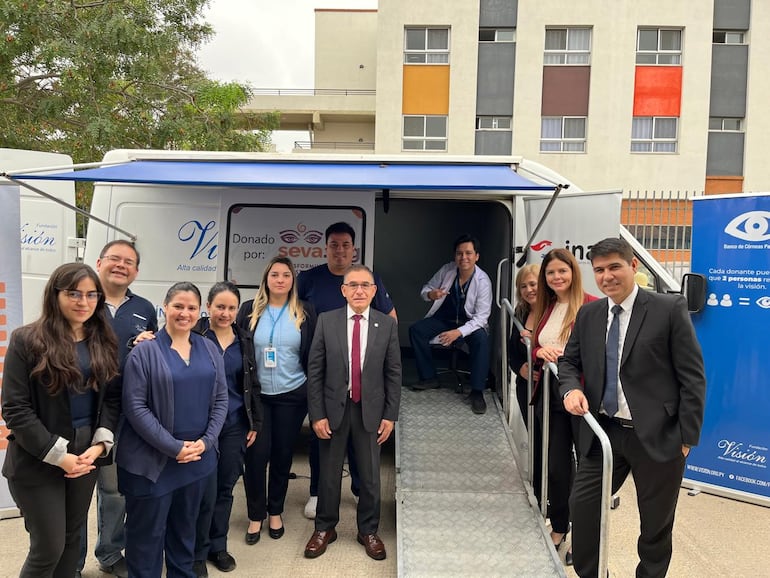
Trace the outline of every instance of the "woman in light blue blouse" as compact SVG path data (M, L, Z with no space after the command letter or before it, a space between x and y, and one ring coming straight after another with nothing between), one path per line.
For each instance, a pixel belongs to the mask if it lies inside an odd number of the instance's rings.
M288 258L276 257L267 264L256 298L242 305L236 324L253 333L258 378L261 385L261 398L263 410L262 429L254 444L247 448L244 477L249 523L246 535L246 543L252 545L259 541L263 520L269 515L269 536L278 540L284 533L282 516L292 461L294 446L307 412L307 394L306 387L307 359L315 325L315 314L310 305L298 299L295 284L296 276L293 264Z

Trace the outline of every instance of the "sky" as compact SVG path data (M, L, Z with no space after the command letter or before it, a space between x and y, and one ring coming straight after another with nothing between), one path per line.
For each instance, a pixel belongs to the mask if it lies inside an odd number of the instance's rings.
M256 88L314 88L314 8L346 8L369 9L377 7L377 0L211 0L204 19L214 28L215 34L211 41L198 51L199 64L214 80L245 82ZM290 151L295 140L308 140L307 133L282 131L273 133L273 140L279 151Z

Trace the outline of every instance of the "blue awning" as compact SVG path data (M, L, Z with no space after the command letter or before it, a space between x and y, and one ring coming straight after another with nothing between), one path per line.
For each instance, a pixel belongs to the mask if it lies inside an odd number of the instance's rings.
M517 174L510 165L477 164L398 163L336 162L190 161L139 160L105 167L45 174L13 174L13 180L51 180L195 186L261 187L270 188L379 189L402 190L452 190L551 191L553 186L537 184Z

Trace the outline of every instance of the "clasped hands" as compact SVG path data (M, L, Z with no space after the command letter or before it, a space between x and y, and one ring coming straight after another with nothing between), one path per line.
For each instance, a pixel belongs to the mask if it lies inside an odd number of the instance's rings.
M67 453L59 464L59 467L65 471L65 477L72 479L86 475L93 471L96 467L94 461L105 453L105 445L101 442L90 447L79 455Z

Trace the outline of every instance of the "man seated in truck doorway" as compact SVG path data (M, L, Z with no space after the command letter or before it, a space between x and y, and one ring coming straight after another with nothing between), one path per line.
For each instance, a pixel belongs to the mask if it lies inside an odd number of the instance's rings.
M479 258L479 240L468 234L463 234L454 241L454 260L442 266L422 288L420 294L423 300L433 302L425 318L413 324L409 331L411 345L414 352L420 381L411 387L417 391L440 387L431 353L431 343L437 343L445 347L450 347L461 339L469 347L471 392L470 397L473 413L485 414L486 406L483 393L489 369L489 349L488 320L491 312L492 296L492 285L489 276L476 265Z
M300 273L297 278L297 290L299 299L311 303L317 314L344 307L347 301L341 291L344 275L353 263L355 252L355 231L351 225L345 222L337 222L328 226L325 232L327 262ZM317 505L319 474L319 452L318 439L312 431L309 458L311 472L310 495L304 509L305 518L314 519ZM380 277L373 273L377 288L371 307L398 320L396 310ZM351 444L348 453L348 463L351 481L351 492L358 497L360 483L354 452Z

